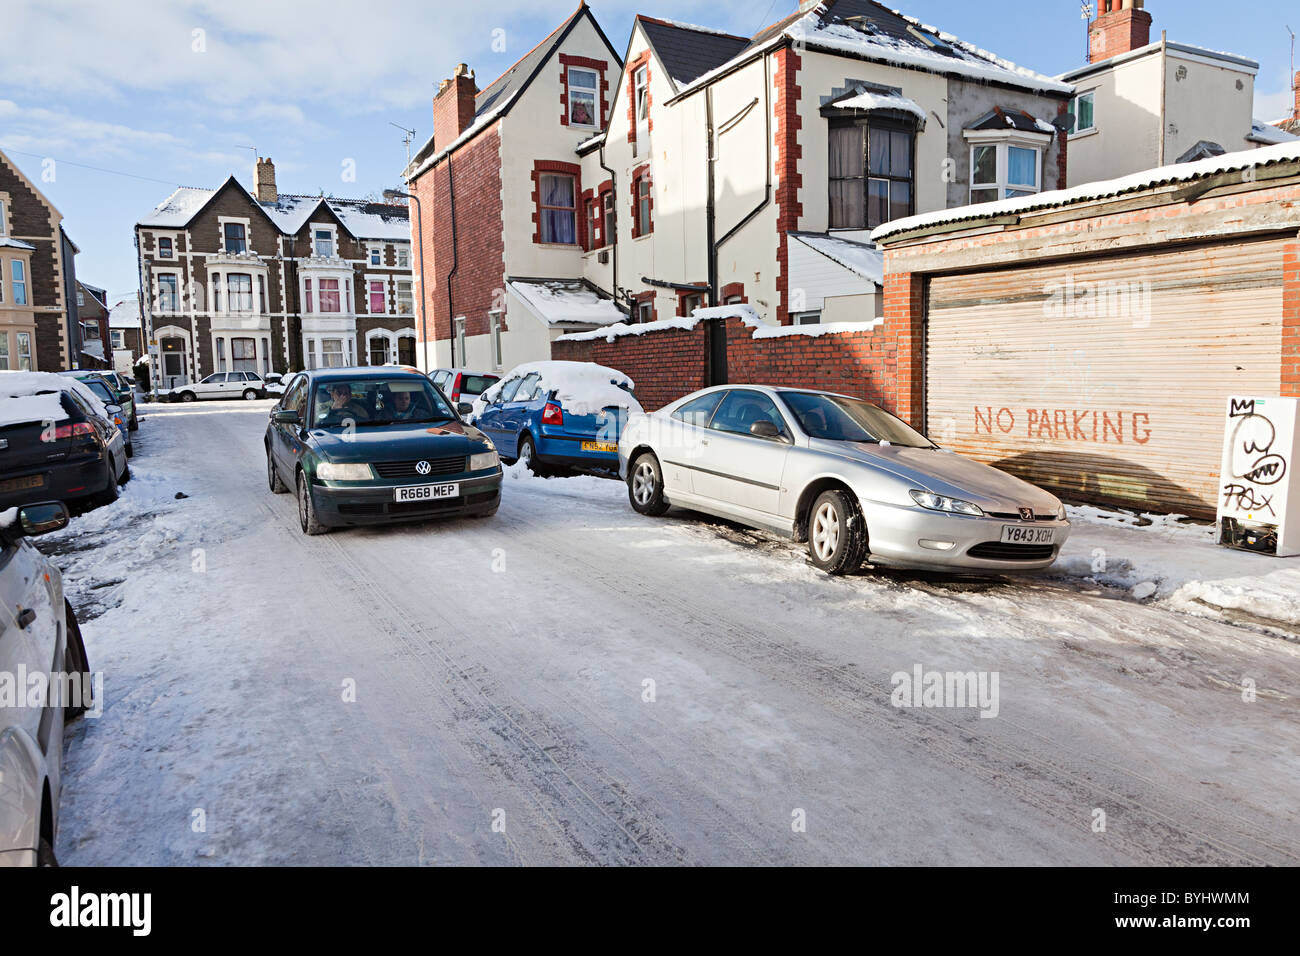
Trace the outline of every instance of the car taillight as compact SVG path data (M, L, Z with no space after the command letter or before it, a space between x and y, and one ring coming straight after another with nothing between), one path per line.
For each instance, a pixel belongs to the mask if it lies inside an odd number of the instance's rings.
M92 425L83 422L70 425L56 426L55 435L56 440L61 439L68 439L77 436L93 436L95 433Z
M557 404L548 402L544 407L542 417L542 423L549 425L563 425L563 413L561 407Z
M459 402L461 391L461 384L462 376L458 374L453 380L452 392L450 397L453 403Z

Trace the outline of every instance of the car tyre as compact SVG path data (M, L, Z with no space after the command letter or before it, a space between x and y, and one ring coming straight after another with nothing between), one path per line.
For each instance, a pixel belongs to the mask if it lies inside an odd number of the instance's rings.
M128 458L132 458L134 454L133 443L129 441L126 445L126 454Z
M850 493L836 489L823 492L814 502L808 521L808 548L811 561L815 566L829 574L841 575L855 572L861 567L867 553L867 538L865 522L856 501Z
M133 476L129 466L124 469L122 476L118 480L118 485L124 485L128 483Z
M187 391L180 394L180 400L183 402L192 402L196 401L197 396L192 392Z
M246 389L243 393L244 400L248 401L257 400L259 396L256 390L250 389Z
M137 431L139 427L138 420L137 416L133 414L129 421L128 430L132 432Z
M90 670L84 643L77 619L70 603L65 599L65 643L64 672L75 675L86 675L82 682L83 691L91 691L92 684L89 680ZM64 709L64 719L66 723L82 715L94 699L83 698L79 705L67 704Z
M109 505L116 501L120 495L117 476L110 455L107 466L107 485L105 489L91 498L94 507Z
M273 457L268 450L267 455L268 477L268 483L270 490L273 494L282 494L287 492L288 488L281 480L275 467Z
M319 535L327 532L330 528L319 521L310 488L304 472L299 472L297 478L297 491L298 507L301 530L308 535Z
M660 463L652 452L644 452L633 461L629 469L627 480L630 504L637 513L649 516L660 516L669 509L669 505L664 499L664 485Z
M535 444L531 435L525 434L521 440L519 446L518 460L524 462L530 472L538 477L547 477L551 474L551 470L539 462Z

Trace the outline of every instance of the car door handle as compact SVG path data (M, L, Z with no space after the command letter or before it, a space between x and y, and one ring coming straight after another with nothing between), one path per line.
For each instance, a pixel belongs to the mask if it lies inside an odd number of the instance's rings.
M34 609L26 608L28 609L21 609L18 614L16 619L20 629L26 629L35 621L37 614Z

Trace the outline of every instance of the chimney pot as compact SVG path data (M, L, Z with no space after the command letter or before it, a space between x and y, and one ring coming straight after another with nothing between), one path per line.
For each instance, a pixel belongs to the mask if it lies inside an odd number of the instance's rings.
M475 98L478 92L473 72L467 64L461 63L456 66L452 77L442 81L433 102L435 148L445 148L472 124L475 116Z
M270 157L262 158L256 159L254 186L254 197L260 202L274 203L278 201L278 195L273 161Z
M1089 26L1089 62L1096 63L1147 46L1150 42L1152 16L1144 10L1144 0L1098 0L1098 17Z

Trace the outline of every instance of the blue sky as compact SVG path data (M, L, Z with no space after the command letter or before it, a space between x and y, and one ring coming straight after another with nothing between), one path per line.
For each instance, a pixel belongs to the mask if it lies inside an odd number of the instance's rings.
M61 210L79 248L78 275L117 298L136 290L132 224L178 185L216 186L231 172L251 186L253 151L275 159L280 191L361 197L399 184L406 151L396 124L417 130L417 144L431 133L431 97L457 62L468 62L483 87L572 12L577 0L478 0L445 4L423 0L317 0L309 4L279 0L122 0L5 0L4 29L0 36L0 146ZM897 0L904 11L1027 67L1052 75L1083 63L1086 38L1077 0ZM1246 15L1226 17L1223 0L1148 0L1147 9L1172 40L1238 53L1259 61L1256 116L1271 121L1289 112L1290 26L1300 32L1300 11L1293 0L1260 0L1240 7ZM652 5L622 0L592 0L593 11L621 55L635 12L708 25L748 36L795 7L787 0L658 0Z

